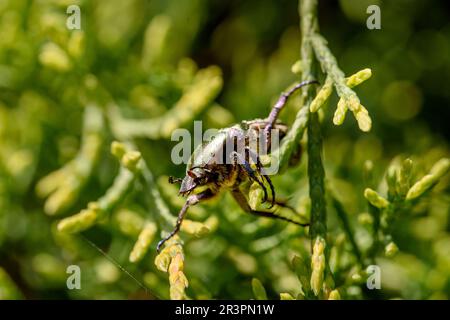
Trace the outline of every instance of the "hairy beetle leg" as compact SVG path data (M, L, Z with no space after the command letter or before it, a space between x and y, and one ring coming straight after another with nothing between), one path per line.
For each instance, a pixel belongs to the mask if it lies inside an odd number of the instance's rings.
M174 236L179 232L182 222L186 214L189 207L194 205L200 202L200 201L208 199L213 197L214 195L210 189L208 189L201 193L192 195L189 196L186 201L179 213L178 216L174 229L164 238L162 240L158 242L156 250L159 254L161 248L163 244Z
M287 92L281 94L279 98L273 107L267 119L267 124L264 130L264 134L266 138L266 144L269 145L270 139L270 132L276 121L281 110L286 104L289 97L296 91L306 85L313 84L318 84L318 81L314 80L307 80L309 81L304 81L298 84L291 89Z
M233 196L236 201L244 211L253 215L265 217L270 218L278 219L293 223L304 227L309 226L309 223L300 223L296 221L292 220L288 218L276 215L274 212L270 211L257 210L253 210L248 203L246 197L238 187L232 190L231 191L231 192ZM295 211L294 209L286 205L285 207L289 208ZM285 205L280 205L283 206Z
M273 207L275 205L275 201L276 197L275 194L275 190L271 180L268 175L264 174L264 169L260 160L260 157L254 152L247 147L246 146L246 150L248 153L249 157L251 157L253 162L255 162L258 170L258 172L262 178L266 180L266 181L269 185L272 195L271 205L270 205L269 209Z
M273 207L275 204L279 204L276 202L275 193L274 187L270 178L266 175L262 174L262 176L267 182L268 183L271 190L272 195L271 204L269 208L269 209Z
M230 154L235 164L236 165L240 165L246 172L250 179L258 183L263 190L264 191L264 195L263 202L267 202L268 196L267 190L262 181L260 181L256 175L254 170L251 167L248 161L245 160L238 152L234 151Z

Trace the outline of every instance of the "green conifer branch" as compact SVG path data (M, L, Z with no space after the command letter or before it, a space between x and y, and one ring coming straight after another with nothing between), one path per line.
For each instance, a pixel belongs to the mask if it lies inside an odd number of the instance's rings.
M80 150L74 159L61 168L51 173L40 180L36 186L36 193L41 197L47 197L44 207L44 211L50 215L58 214L69 208L78 198L79 194L89 179L99 158L101 147L103 140L104 121L102 112L100 108L94 105L90 105L85 108L84 118L82 142Z

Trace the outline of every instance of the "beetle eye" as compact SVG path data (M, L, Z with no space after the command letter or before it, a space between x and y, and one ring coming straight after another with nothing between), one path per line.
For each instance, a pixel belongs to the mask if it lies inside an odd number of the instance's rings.
M189 170L187 173L191 178L196 179L197 178L196 174L192 171Z

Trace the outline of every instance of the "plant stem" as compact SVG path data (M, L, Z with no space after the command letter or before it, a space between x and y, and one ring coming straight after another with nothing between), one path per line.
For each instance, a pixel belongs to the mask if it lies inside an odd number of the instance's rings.
M347 99L354 98L359 100L355 92L347 86L346 80L345 76L343 72L339 67L336 59L327 46L327 42L321 35L317 34L311 34L311 42L317 57L321 57L319 59L323 70L331 79L333 82L339 97L346 97Z
M176 217L172 215L169 208L163 199L154 178L153 174L149 168L144 158L142 158L140 170L141 170L141 174L139 176L140 180L147 191L150 192L151 197L147 198L148 203L149 207L156 207L157 213L156 217L158 218L161 229L171 230L175 224L176 220ZM127 140L127 144L134 149L139 150L138 144Z
M368 210L373 219L372 234L373 242L371 247L368 251L368 257L370 261L368 261L372 264L375 264L375 261L376 255L379 249L380 243L379 231L380 227L380 209L376 208L376 207L369 203L368 204Z
M313 243L317 236L326 239L327 228L326 223L326 207L324 181L325 172L323 167L321 155L322 151L322 138L317 114L310 114L308 129L308 170L311 205L311 216L310 235Z
M296 118L287 134L283 139L280 146L279 159L279 167L282 171L287 165L291 157L295 152L300 145L300 141L304 133L307 126L308 120L308 115L309 111L307 107L303 106L297 113Z
M326 212L325 190L324 181L325 173L322 161L322 138L318 114L309 112L310 103L314 100L315 92L312 87L307 88L303 88L304 106L308 110L309 114L308 129L308 166L309 188L311 203L311 212L310 233L312 254L311 261L311 287L315 295L318 296L323 288L323 282L325 279L325 273L329 273L332 281L332 276L328 262L329 252L326 241L327 237ZM302 80L311 79L317 79L317 71L311 40L312 36L318 31L317 12L317 0L300 0L299 5L299 11L301 19L300 25L302 37L301 50L302 72Z
M316 296L318 296L323 287L323 282L326 270L331 276L328 260L329 256L327 242L326 207L324 181L325 174L321 158L322 148L322 138L320 130L320 125L317 113L310 113L308 125L308 165L309 191L311 203L311 210L310 233L312 253L311 264L312 269L311 280L311 286Z
M316 78L313 73L313 58L314 60L313 50L309 40L310 34L318 30L316 16L317 0L299 1L299 12L301 19L301 26L300 26L302 34L301 53L301 59L302 81L317 79ZM303 135L308 123L309 105L313 98L313 86L304 86L302 92L305 99L309 93L309 98L304 100L303 106L298 112L295 120L286 136L282 141L280 148L280 155L279 168L281 169L285 168L290 159L292 154L296 151L299 146L299 142Z
M300 25L301 33L302 37L301 48L302 74L302 80L308 80L315 79L314 60L313 49L311 43L311 38L314 33L318 32L317 11L317 0L299 0L299 13L301 18ZM303 93L305 97L309 94L312 95L313 88L307 86L303 88Z
M326 218L324 178L324 171L321 158L322 146L322 140L318 118L316 114L309 113L308 132L308 171L310 192L311 204L311 219L310 234L312 241L312 246L314 245L314 241L317 236L326 237ZM314 61L313 50L310 42L310 38L313 33L317 31L317 0L301 0L299 3L299 11L301 18L301 23L300 25L302 37L301 49L302 75L303 80L315 78ZM305 107L307 113L313 97L312 88L303 87L303 95L305 99Z
M142 179L146 187L151 193L153 199L152 199L158 211L160 217L162 217L164 222L164 226L168 231L174 226L176 221L176 217L171 214L168 207L162 198L155 181L154 182L153 174L147 166L144 159L143 161L142 172Z
M353 232L346 212L341 202L333 195L332 194L332 199L333 205L341 222L342 222L343 228L351 245L353 249L353 252L362 267L364 266L361 253L357 244L355 240Z

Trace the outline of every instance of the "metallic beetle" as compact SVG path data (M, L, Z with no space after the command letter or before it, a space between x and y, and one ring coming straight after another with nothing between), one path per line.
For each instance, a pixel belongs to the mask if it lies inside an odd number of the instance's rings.
M287 132L286 126L277 121L278 115L285 104L290 95L303 86L318 82L314 81L305 81L298 84L287 92L282 94L272 109L267 119L260 119L245 121L231 127L219 130L217 134L209 141L201 144L194 151L187 166L186 175L183 179L173 178L168 179L172 183L182 182L178 193L188 198L178 215L175 227L167 236L158 243L157 250L158 252L163 244L178 232L189 207L206 200L213 198L226 189L230 191L236 201L245 212L260 216L282 219L302 226L306 225L275 214L271 208L276 205L292 209L282 201L276 199L273 185L269 177L265 172L260 160L261 151L270 152L270 147L271 136L274 131L278 133L280 140ZM250 206L245 195L240 188L241 184L248 180L257 182L264 192L263 202L268 201L269 197L264 182L268 184L271 191L270 206L267 210L253 210Z

